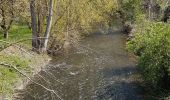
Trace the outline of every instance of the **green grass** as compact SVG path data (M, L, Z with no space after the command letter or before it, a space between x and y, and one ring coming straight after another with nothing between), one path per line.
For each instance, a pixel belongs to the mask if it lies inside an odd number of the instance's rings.
M31 46L31 42L30 38L32 37L31 31L28 27L27 25L26 25L17 24L13 25L9 32L9 38L8 39L4 39L3 36L2 32L1 34L0 32L0 40L3 40L9 42L16 42L23 39L27 39L29 40L25 41L21 43L24 44L26 46Z
M11 97L14 91L14 85L21 77L19 73L15 70L12 68L5 66L0 65L0 95L10 96ZM24 46L31 47L31 42L30 38L32 37L31 30L27 27L29 26L18 24L14 24L10 30L9 33L9 37L8 39L4 39L3 37L3 33L0 33L0 40L2 40L11 43L19 41L23 39L28 39L28 40L21 43L19 43L23 45ZM18 55L13 55L1 53L0 56L0 62L3 63L1 62L15 66L22 71L24 71L29 70L28 65L29 65L29 61L27 59L16 56ZM0 42L0 49L5 49L3 48L9 44L3 43L5 42Z
M12 97L12 95L14 92L14 85L16 85L16 83L21 77L20 73L19 73L11 67L7 67L7 66L0 65L0 95L4 95ZM17 67L19 70L24 71L30 71L30 68L28 66L30 62L27 59L16 56L8 55L3 54L5 55L0 55L1 62L3 62L3 63Z

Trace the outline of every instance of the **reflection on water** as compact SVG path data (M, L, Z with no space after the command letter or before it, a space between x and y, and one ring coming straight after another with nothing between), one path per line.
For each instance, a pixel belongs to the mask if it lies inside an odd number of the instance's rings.
M136 86L135 81L131 76L136 73L135 62L131 56L126 52L125 47L125 39L123 35L117 32L106 35L97 34L86 39L82 41L82 42L75 52L71 54L66 57L61 57L56 60L51 61L47 68L41 71L34 79L37 82L42 84L50 89L52 89L64 100L140 100L140 98L137 93L138 93L137 84ZM56 95L45 90L41 87L33 83L28 85L24 92L20 93L21 100L60 100Z

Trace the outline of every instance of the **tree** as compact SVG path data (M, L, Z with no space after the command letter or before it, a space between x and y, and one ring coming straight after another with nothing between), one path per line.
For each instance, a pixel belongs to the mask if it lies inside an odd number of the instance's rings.
M36 51L38 51L43 48L44 48L44 45L46 39L44 39L44 44L43 41L40 40L43 40L39 38L42 36L44 36L44 30L43 30L45 26L45 23L44 22L46 18L46 12L47 14L46 8L48 8L46 2L45 4L46 0L34 1L36 0L31 0L30 2L30 6L31 20L32 36L32 49ZM45 29L49 29L47 31L48 34L49 30L50 24L49 25L47 21L47 26L45 27L49 27ZM53 4L53 0L52 3L50 0L50 4Z
M37 19L35 9L35 0L31 0L30 3L30 8L31 16L31 20L32 34L32 46L33 50L37 49L39 47L38 40L39 34L37 32Z
M47 50L47 45L49 40L49 36L51 31L52 22L53 10L53 0L50 0L49 7L49 15L48 16L46 29L45 36L44 35L45 39L43 45L43 46L42 50L45 51Z
M1 21L0 24L4 37L4 38L8 38L8 34L9 30L10 29L12 24L14 20L14 11L13 13L14 5L14 0L0 0L0 15L1 19L0 17Z
M107 26L112 24L109 22L113 21L114 14L114 10L118 7L114 5L117 5L116 0L111 1L109 0L98 0L92 1L86 0L82 1L78 0L73 0L75 1L69 0L65 1L61 0L56 1L54 0L49 0L49 2L46 2L46 0L39 0L39 1L31 0L30 4L31 10L32 22L32 26L33 36L34 42L32 43L37 45L33 45L34 48L39 49L46 51L48 46L47 45L49 42L49 38L50 36L54 38L54 40L60 41L60 43L64 45L66 41L72 44L72 43L76 41L76 43L78 39L82 34L86 34L91 31L93 27L91 26L96 26L95 23L101 23L101 22ZM42 36L45 39L38 39ZM45 8L49 8L44 10L41 10ZM32 2L34 1L34 5ZM35 39L38 38L37 40Z

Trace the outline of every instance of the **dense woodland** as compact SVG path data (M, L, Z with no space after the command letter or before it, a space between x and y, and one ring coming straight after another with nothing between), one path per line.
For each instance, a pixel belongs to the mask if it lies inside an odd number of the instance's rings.
M21 72L27 73L27 78L32 75L33 68L29 67L32 62L28 59L15 54L11 55L7 50L11 47L18 47L27 52L32 52L36 54L34 56L46 55L50 55L56 56L60 53L67 53L76 47L80 41L94 33L99 32L106 34L110 32L114 26L121 26L122 36L124 32L127 36L127 42L126 49L130 52L134 53L138 60L138 68L142 78L142 82L141 83L146 93L158 98L169 98L170 88L170 26L169 22L170 10L170 0L0 0L0 71L0 97L8 96L12 97L15 91L14 87L16 82L21 78L26 76Z

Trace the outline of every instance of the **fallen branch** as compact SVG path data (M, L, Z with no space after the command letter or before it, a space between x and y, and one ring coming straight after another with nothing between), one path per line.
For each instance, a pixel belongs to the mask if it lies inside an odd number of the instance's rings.
M40 86L46 90L53 93L61 100L63 100L55 91L46 87L45 86L34 81L28 76L22 72L15 66L1 62L0 61L0 65L5 66L11 68L13 68L15 70L28 79L32 82L39 86Z

